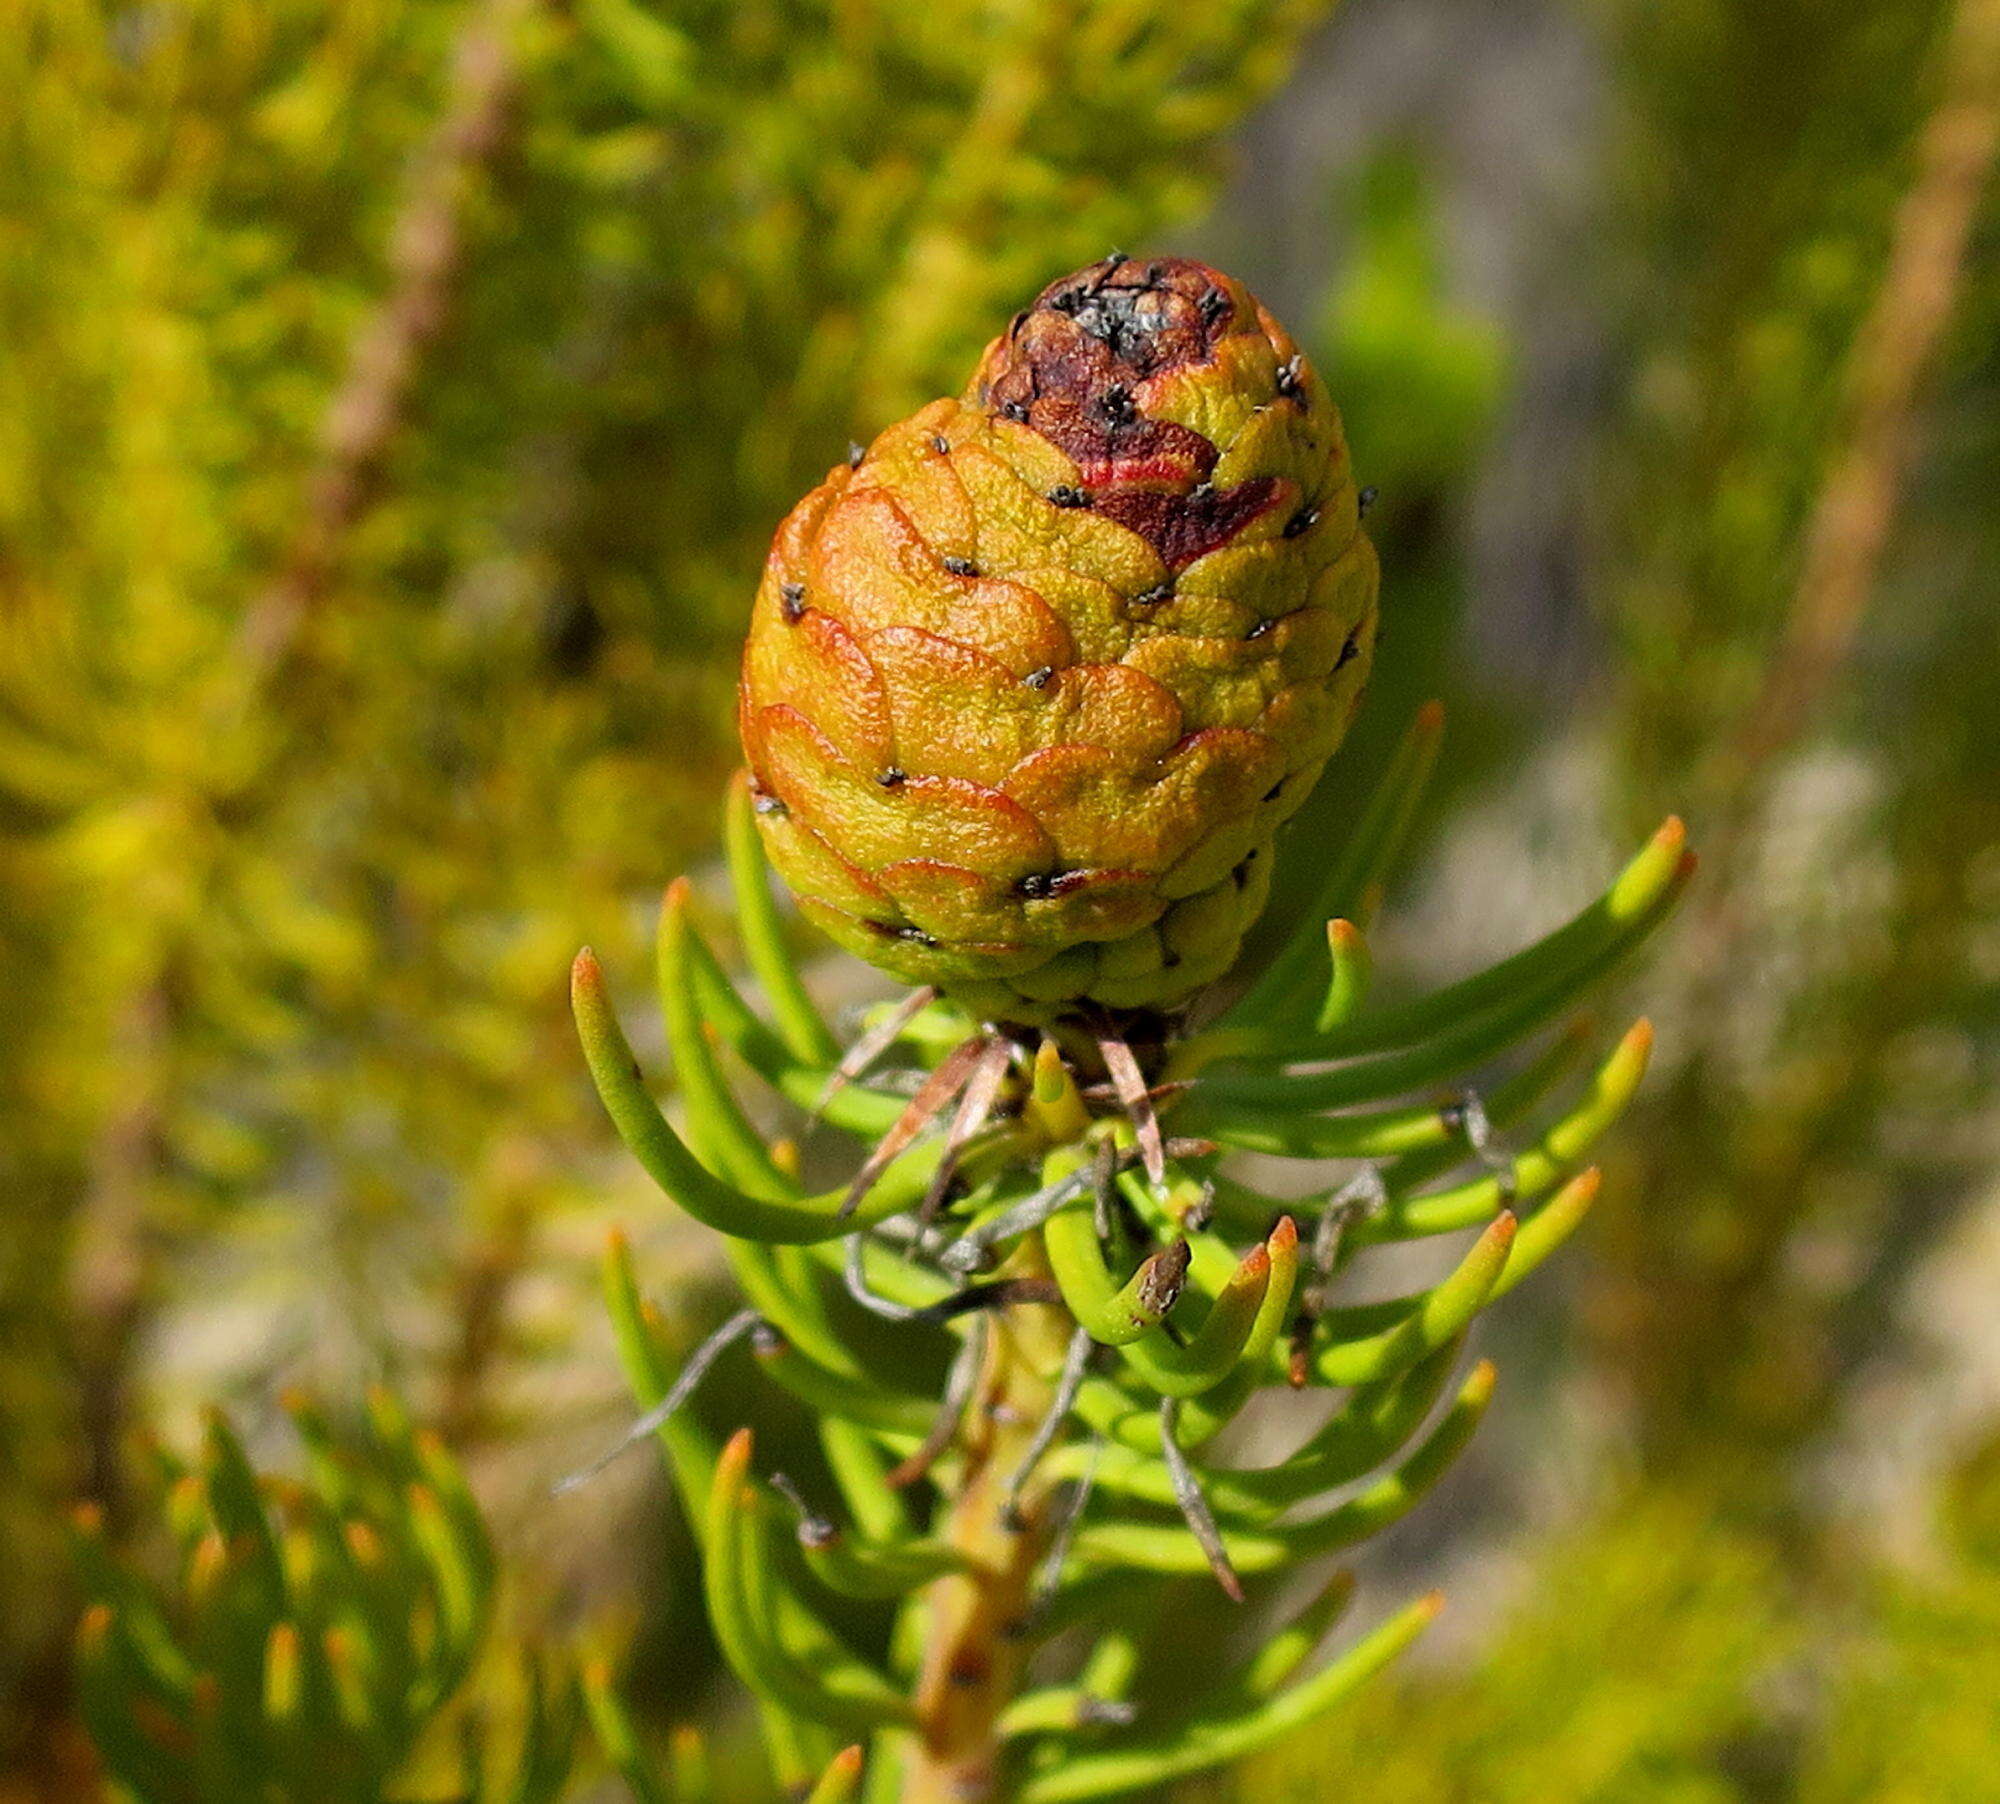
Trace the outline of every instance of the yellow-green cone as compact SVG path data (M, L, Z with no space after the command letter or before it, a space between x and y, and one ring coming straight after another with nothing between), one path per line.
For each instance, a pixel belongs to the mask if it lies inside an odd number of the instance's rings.
M1378 584L1336 409L1286 332L1233 280L1189 259L1117 259L1056 282L988 348L964 397L936 401L886 432L801 502L779 530L755 605L740 689L741 728L768 851L808 914L843 945L904 979L939 984L985 1018L1031 1024L1091 1010L1171 1010L1224 972L1267 897L1274 832L1302 803L1343 734L1371 666Z

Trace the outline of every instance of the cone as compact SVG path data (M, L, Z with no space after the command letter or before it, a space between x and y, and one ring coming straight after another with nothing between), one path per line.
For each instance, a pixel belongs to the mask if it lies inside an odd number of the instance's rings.
M936 401L886 432L799 503L778 532L755 605L740 689L740 724L766 847L806 913L842 945L910 982L935 983L986 1019L1030 1025L1094 1013L1174 1010L1228 969L1268 893L1275 832L1304 801L1351 719L1371 664L1379 585L1337 412L1291 338L1237 282L1192 260L1112 258L1053 284L987 349L964 396Z

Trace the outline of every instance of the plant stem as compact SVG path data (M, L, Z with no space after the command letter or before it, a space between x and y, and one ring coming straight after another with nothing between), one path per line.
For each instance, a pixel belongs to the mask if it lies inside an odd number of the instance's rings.
M415 152L388 249L389 283L385 295L354 341L343 380L327 411L319 460L309 480L298 527L275 578L247 611L240 642L247 674L259 689L276 677L333 580L342 542L375 500L379 478L420 377L425 353L444 331L464 257L477 186L509 143L523 76L523 28L538 0L474 0L456 43L444 106L433 128Z
M917 1694L919 1729L905 1774L902 1804L975 1804L1002 1796L998 1718L1018 1689L1028 1644L1019 1631L1029 1614L1034 1574L1050 1540L1047 1490L1030 1486L1019 1501L1018 1523L1007 1520L1007 1486L1052 1395L1047 1373L1059 1365L1070 1328L1063 1310L1038 1305L1011 1309L994 1317L985 1373L963 1431L963 1475L948 1508L946 1536L970 1558L969 1571L937 1582L925 1600L925 1640Z

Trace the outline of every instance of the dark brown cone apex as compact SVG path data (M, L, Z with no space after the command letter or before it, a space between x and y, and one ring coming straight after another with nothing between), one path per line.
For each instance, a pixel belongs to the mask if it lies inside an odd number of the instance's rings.
M1240 301L1227 279L1193 259L1109 259L1051 284L1016 320L987 366L982 404L992 413L1029 425L1077 463L1090 505L1141 535L1174 572L1229 541L1276 500L1276 483L1260 478L1223 491L1209 484L1219 453L1210 441L1186 425L1146 415L1144 386L1155 377L1213 361L1216 345L1236 321Z

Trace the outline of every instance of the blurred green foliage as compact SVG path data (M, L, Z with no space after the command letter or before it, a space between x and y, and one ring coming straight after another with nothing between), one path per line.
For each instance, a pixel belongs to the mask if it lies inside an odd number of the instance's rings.
M478 1659L493 1613L496 1573L492 1541L462 1474L435 1437L415 1434L394 1401L378 1392L360 1431L338 1435L315 1407L297 1400L289 1411L309 1458L304 1481L260 1479L227 1421L213 1413L192 1466L156 1450L151 1463L165 1526L178 1551L178 1581L165 1592L108 1550L100 1510L79 1511L73 1533L89 1599L77 1637L80 1705L117 1795L140 1804L363 1804L407 1783L425 1739L434 1740ZM551 1687L533 1664L519 1734L504 1758L475 1716L461 1715L461 1747L442 1760L451 1795L470 1804L552 1804L568 1781L580 1708L573 1685Z
M1619 41L1625 216L1650 278L1631 306L1630 414L1616 445L1603 591L1617 651L1605 714L1633 819L1673 795L1718 851L1685 969L1677 1068L1655 1104L1641 1178L1620 1221L1602 1302L1603 1356L1636 1394L1649 1451L1674 1463L1786 1449L1819 1423L1928 1243L1973 1193L1985 1165L1949 1126L1991 1101L2000 1067L2000 1015L1979 948L1994 919L1988 849L1997 832L1995 738L1974 725L2000 625L1966 586L1994 549L1992 508L1992 406L1990 222L1971 250L1959 336L1946 347L1944 384L1903 404L1929 451L1875 569L1853 569L1873 499L1850 488L1902 343L1921 331L1923 296L1959 284L1906 214L1953 198L1923 133L1932 114L2000 106L2000 28L1980 4L1631 10ZM1834 591L1850 580L1877 591L1866 617L1840 625ZM1808 1233L1846 1250L1808 1266L1794 1252Z
M1742 1795L1723 1777L1731 1757L1751 1740L1757 1720L1753 1688L1783 1651L1784 1605L1768 1551L1709 1522L1698 1503L1661 1493L1566 1543L1560 1565L1541 1577L1534 1596L1509 1617L1473 1666L1445 1680L1393 1674L1308 1745L1245 1772L1237 1795L1284 1804L1331 1795L1330 1775L1365 1771L1375 1794L1396 1804L1435 1804L1475 1798L1497 1804L1556 1798L1572 1804L1713 1804Z
M1771 1541L1718 1520L1709 1499L1663 1487L1630 1496L1582 1532L1569 1534L1464 1671L1393 1674L1296 1749L1248 1767L1232 1796L1289 1804L1338 1795L1338 1775L1365 1771L1372 1792L1391 1804L1562 1799L1567 1804L1740 1804L1782 1799L1804 1804L1880 1804L1980 1797L1988 1789L2000 1672L2000 1570L1991 1557L2000 1521L1990 1491L1927 1571L1883 1567L1863 1558L1803 1594Z

